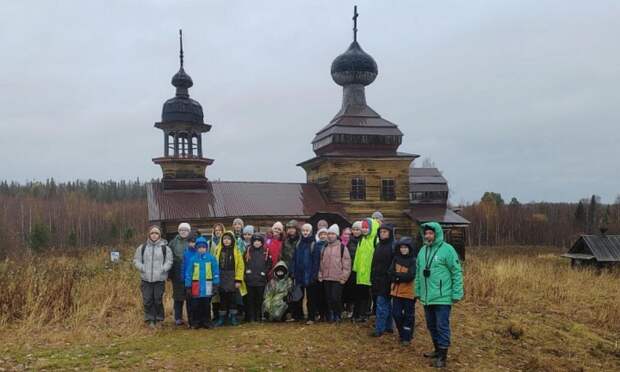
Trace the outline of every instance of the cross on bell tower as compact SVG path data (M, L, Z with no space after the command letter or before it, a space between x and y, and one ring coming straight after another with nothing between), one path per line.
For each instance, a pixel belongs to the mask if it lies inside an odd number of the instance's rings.
M210 131L211 125L204 123L204 117L202 107L199 102L190 98L188 90L194 85L190 76L184 71L184 58L182 30L179 30L179 58L180 66L179 70L172 78L171 83L176 89L176 95L164 103L160 122L155 123L155 127L162 130L164 135L164 156L152 159L154 163L161 166L163 175L162 179L165 189L188 188L200 187L206 184L207 179L205 175L206 167L212 164L214 160L203 157L202 140L202 134Z

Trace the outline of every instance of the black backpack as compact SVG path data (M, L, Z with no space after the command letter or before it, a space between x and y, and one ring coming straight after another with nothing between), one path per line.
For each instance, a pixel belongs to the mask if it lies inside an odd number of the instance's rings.
M161 245L162 254L165 262L167 253L167 246L165 245ZM146 244L142 244L141 247L141 255L142 263L144 263L144 253L146 248Z

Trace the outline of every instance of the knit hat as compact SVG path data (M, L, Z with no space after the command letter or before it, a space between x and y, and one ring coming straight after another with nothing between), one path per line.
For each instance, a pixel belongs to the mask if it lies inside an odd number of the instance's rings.
M284 227L282 223L278 221L279 222L275 222L272 227L272 230L276 228L277 226L282 232L284 229Z
M178 231L184 230L191 231L191 227L189 223L185 222L178 224Z
M340 234L340 229L338 225L336 224L332 224L327 231L329 233L333 233L337 235L338 237Z
M157 226L151 226L149 229L149 235L153 232L155 231L156 232L161 236L161 229Z
M381 220L385 219L384 218L383 214L379 211L375 211L371 216L374 219Z
M196 241L195 247L198 248L203 247L208 248L208 243L206 239L203 237L201 236L197 238Z
M352 226L352 229L356 229L354 228L361 229L362 227L362 221L355 221Z
M254 234L255 230L253 226L252 225L248 225L243 228L243 234Z
M322 229L319 229L317 233L317 238L321 233L325 232L326 234L328 231L328 229L324 228L320 228Z
M251 237L251 242L257 241L257 240L262 242L263 244L265 243L265 239L263 235L261 234L253 234L252 239Z
M297 220L293 219L286 223L286 228L296 228L298 227L298 223Z
M190 242L196 242L197 239L200 238L200 234L199 233L195 231L191 231L187 239L189 243Z
M311 224L307 223L305 223L302 227L302 229L308 229L308 227L311 233L313 230L313 228Z
M233 221L233 225L237 223L241 223L239 224L244 225L244 221L240 218L235 218Z

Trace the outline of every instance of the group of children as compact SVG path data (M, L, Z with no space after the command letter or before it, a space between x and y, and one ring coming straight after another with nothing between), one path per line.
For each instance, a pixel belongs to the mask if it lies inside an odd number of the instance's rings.
M157 258L172 282L176 325L183 325L183 305L185 301L189 326L193 328L205 328L239 324L239 315L243 314L247 322L264 321L306 321L309 325L316 321L341 322L344 317L356 322L366 322L372 313L377 318L371 336L379 337L386 333L393 333L392 326L396 326L401 343L406 346L412 341L416 298L420 298L425 306L428 327L445 328L445 318L433 325L428 323L433 314L426 312L433 304L428 298L427 271L429 267L424 267L424 279L420 276L413 239L405 237L395 242L394 226L384 222L380 212L375 212L372 217L358 221L341 232L339 226L322 220L318 222L316 235L312 225L305 223L299 228L298 221L292 220L285 225L277 221L265 235L256 232L253 226L245 226L240 218L233 220L231 232L221 224L216 224L209 238L192 231L188 223L179 224L177 236L166 246L157 227L151 228L146 246L150 247L161 246L168 250L167 257L162 247L161 254L152 248L150 255ZM136 252L135 261L142 274L143 286L147 274L142 245ZM150 322L163 321L163 310L158 307L155 319L147 311L147 297L143 291L145 302L145 319ZM427 297L416 296L415 280L426 282L424 289L417 287ZM445 330L435 329L438 340ZM429 264L427 256L425 265L433 265L434 255ZM439 292L443 291L440 279Z

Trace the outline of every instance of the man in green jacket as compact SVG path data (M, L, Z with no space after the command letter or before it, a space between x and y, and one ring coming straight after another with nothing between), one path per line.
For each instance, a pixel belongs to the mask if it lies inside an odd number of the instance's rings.
M421 225L421 232L424 240L424 244L417 257L416 284L416 295L424 307L427 326L435 348L434 352L424 353L425 357L432 358L431 366L438 368L446 367L447 352L450 345L450 313L452 304L461 300L463 296L463 274L458 255L453 247L444 241L443 231L438 222L429 222Z

